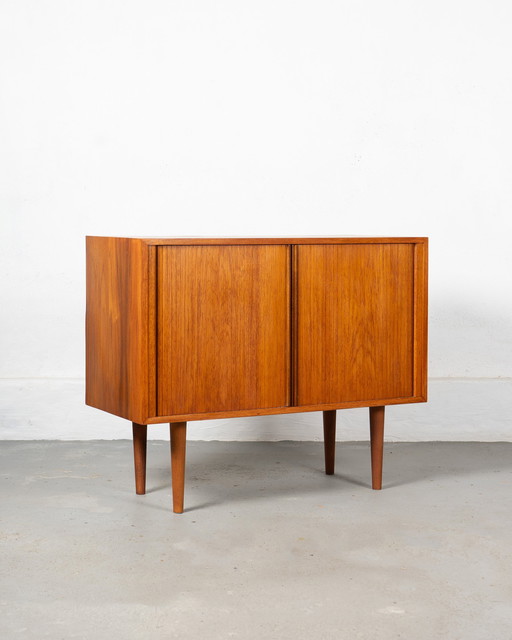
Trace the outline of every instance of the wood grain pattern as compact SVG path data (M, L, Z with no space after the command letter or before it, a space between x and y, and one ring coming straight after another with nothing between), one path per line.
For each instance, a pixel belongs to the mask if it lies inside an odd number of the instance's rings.
M413 397L413 286L414 244L387 243L347 245L302 245L298 247L298 343L297 404L302 405Z
M160 248L154 239L141 239L89 237L87 243L86 380L86 403L141 424L210 419L336 409L376 405L384 405L426 401L427 394L427 238L297 238L294 246L279 245L284 239L232 238L210 239L159 239ZM288 281L286 285L289 302L289 340L284 339L287 351L284 368L287 381L287 400L273 406L245 405L238 403L237 408L194 406L181 413L164 413L157 406L157 352L156 335L157 313L157 254L162 251L238 249L257 250L264 248L288 252ZM312 250L366 251L366 247L375 250L388 241L401 252L414 245L414 259L413 382L413 390L407 389L407 395L395 395L401 388L386 389L394 395L370 398L359 395L336 397L323 396L308 404L303 404L308 398L296 398L299 388L299 349L303 354L310 341L313 351L318 340L312 340L304 330L304 322L299 323L299 314L304 319L299 303L299 285L303 286L298 269L301 252ZM336 352L325 355L326 367L333 360L335 365L327 375L331 378L339 361ZM224 373L218 367L212 381L217 385L223 385ZM374 353L367 358L372 370L378 368ZM362 339L363 325L355 331L355 339ZM383 331L385 340L391 335L391 342L397 339L395 334ZM310 322L314 321L316 312L310 305ZM310 298L308 303L301 294L301 305L315 303ZM323 303L332 310L332 296ZM361 258L358 270L367 272ZM388 371L385 366L382 377L389 380ZM175 362L176 374L180 375L181 367ZM337 292L338 300L341 309L341 292ZM348 371L353 369L348 357ZM297 338L301 329L302 342ZM179 246L168 246L175 241Z
M86 283L86 404L139 423L144 423L148 416L148 268L147 245L141 240L88 237L86 246L87 258Z
M289 250L287 246L235 246L170 246L158 248L158 411L161 416L287 406L289 400L290 323L289 312Z

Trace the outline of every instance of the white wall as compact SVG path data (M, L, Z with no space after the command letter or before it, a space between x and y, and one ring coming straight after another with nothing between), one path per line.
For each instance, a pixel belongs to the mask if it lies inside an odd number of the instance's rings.
M0 4L0 209L1 215L0 438L105 438L130 436L129 423L83 406L84 235L430 235L430 374L433 378L430 404L388 409L388 435L400 439L512 439L508 406L512 393L512 71L512 4L508 0L462 1L302 0L156 1L3 0ZM320 438L319 414L193 424L190 438ZM340 438L367 438L365 410L340 415ZM153 433L167 436L160 425Z

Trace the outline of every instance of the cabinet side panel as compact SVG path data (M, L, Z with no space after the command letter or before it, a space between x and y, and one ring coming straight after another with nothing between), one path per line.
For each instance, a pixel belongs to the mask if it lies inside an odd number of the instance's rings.
M413 336L414 244L304 245L298 247L298 301L297 340L298 344L297 405L307 405L409 397L413 396Z
M137 422L144 422L148 415L148 261L146 245L139 240L130 239L87 237L86 294L86 404Z
M290 366L289 337L289 249L285 246L167 246L158 248L158 323L157 342L158 364L158 415L187 414L286 406L289 402L289 370Z

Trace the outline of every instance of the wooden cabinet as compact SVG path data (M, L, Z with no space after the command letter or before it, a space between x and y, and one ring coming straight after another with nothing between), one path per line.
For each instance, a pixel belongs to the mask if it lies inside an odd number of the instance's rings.
M324 414L326 473L334 473L335 409L370 406L370 430L372 449L372 487L381 487L384 405L426 401L427 279L427 238L239 238L221 239L189 238L156 239L87 237L86 403L133 422L136 492L144 494L147 424L170 422L171 434L174 511L182 512L183 500L186 422L195 420L323 410Z

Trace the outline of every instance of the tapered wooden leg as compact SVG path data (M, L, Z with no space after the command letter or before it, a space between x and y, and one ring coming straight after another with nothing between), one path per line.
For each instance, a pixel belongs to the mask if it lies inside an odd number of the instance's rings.
M383 450L384 440L384 422L385 406L377 406L369 408L370 418L370 430L371 452L372 482L372 488L379 491L382 487Z
M186 422L170 423L171 466L173 503L173 513L183 513L184 495L185 467L186 441Z
M328 476L334 474L335 464L335 447L336 425L336 410L330 410L328 411L323 411L324 448L325 460L325 472Z
M147 431L147 425L143 425L136 423L132 423L135 477L136 493L140 495L145 494L146 470Z

